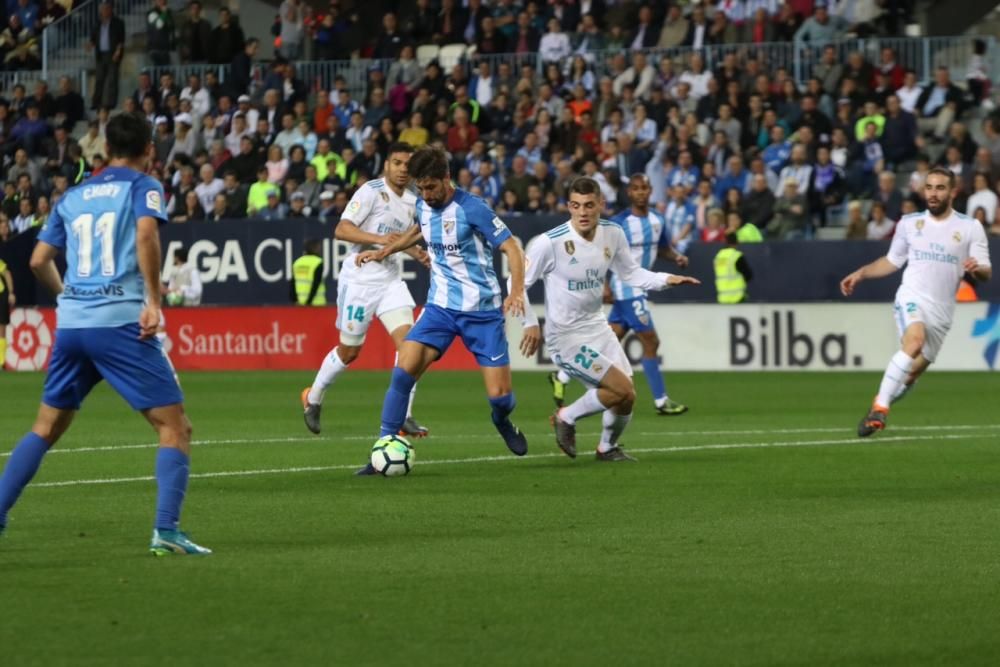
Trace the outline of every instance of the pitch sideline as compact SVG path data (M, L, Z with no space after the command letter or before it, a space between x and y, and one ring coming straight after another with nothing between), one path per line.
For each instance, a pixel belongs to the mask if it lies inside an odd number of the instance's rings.
M1000 433L975 433L971 434L951 434L878 437L875 441L856 438L765 442L721 443L672 447L628 449L630 453L645 454L667 454L676 452L709 451L736 449L759 449L793 447L815 447L845 445L857 445L876 446L880 443L937 440L954 440L975 437L998 438ZM247 477L268 475L353 470L357 468L357 464L279 468L192 473L191 478L204 479L233 477ZM495 456L421 460L419 466L440 465L453 465L500 462L514 462L531 459L564 458L564 454L557 452L537 453L521 457ZM73 486L118 484L154 481L154 476L84 479L32 484L32 488L52 488Z

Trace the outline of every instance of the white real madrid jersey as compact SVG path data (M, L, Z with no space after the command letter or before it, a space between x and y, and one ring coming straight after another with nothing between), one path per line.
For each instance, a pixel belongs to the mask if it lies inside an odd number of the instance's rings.
M351 222L367 233L382 235L394 233L401 234L414 224L416 195L405 189L402 196L397 196L382 178L367 182L358 189L348 204L341 218ZM340 279L366 284L384 284L398 279L401 273L402 257L396 254L380 262L369 262L360 267L355 265L356 254L368 250L382 248L377 244L352 244L351 249L341 268Z

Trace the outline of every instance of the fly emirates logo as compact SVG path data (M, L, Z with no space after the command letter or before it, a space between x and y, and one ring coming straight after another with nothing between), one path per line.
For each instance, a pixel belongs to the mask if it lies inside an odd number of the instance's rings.
M201 333L194 324L184 324L178 330L178 346L173 350L180 355L216 356L247 355L302 355L308 334L281 332L279 321L273 321L270 325L270 329L260 332L228 331Z

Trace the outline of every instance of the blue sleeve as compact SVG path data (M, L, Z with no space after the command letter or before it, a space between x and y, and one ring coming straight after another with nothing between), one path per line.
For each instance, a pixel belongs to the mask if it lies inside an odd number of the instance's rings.
M485 202L470 195L468 204L466 209L467 219L470 225L476 230L495 247L500 245L512 236L506 225L492 210Z
M66 231L64 222L60 214L61 207L57 204L50 213L38 236L38 240L57 248L64 249L66 245Z
M152 217L163 223L167 222L167 217L165 211L165 200L163 188L159 182L148 176L144 176L135 182L132 189L132 206L136 221L142 217Z

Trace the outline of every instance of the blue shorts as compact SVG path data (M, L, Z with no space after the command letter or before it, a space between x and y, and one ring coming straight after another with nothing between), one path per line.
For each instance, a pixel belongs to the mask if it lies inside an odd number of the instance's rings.
M434 348L444 355L456 336L461 337L463 343L476 358L481 367L502 367L510 364L505 328L505 318L501 310L465 312L442 308L434 305L427 305L422 311L406 339Z
M609 324L620 326L627 331L631 330L640 333L655 330L651 314L648 309L646 296L637 298L615 301L608 319Z
M43 403L56 409L77 410L94 386L103 379L137 411L181 403L183 396L161 344L156 338L139 340L140 329L137 323L116 327L79 329L57 329L56 336L42 398Z

